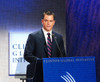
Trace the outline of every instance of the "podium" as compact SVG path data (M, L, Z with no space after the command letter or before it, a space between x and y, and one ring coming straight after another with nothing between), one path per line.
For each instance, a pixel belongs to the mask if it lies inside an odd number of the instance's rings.
M33 79L36 79L32 82L96 82L96 74L95 61L95 57L65 57L63 58L43 58L42 60L38 60L37 65L36 63L36 67L33 72L33 70L30 71L30 74L34 73L33 74ZM40 80L37 80L38 79Z

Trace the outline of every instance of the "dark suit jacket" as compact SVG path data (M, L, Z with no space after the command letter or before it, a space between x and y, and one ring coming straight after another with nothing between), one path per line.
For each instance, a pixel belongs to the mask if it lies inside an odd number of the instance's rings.
M29 35L26 45L24 53L24 57L29 63L30 61L30 65L27 66L27 75L26 73L27 78L31 78L34 77L34 82L43 82L42 68L42 64L36 60L39 60L37 59L47 58L48 56L47 51L47 47L43 31L42 30L42 29L38 31L30 34ZM65 53L63 39L61 35L56 33L57 32L53 32L53 34L55 37L56 41L57 41L60 48L61 52L63 55L61 55L56 43L53 37L52 40L52 53L51 57L65 57Z
M24 57L27 61L31 63L32 62L36 60L38 58L44 58L48 57L47 51L47 47L45 39L44 34L42 30L42 28L40 31L33 33L29 34L29 35L26 45L24 53ZM52 33L54 34L56 41L57 39L58 44L60 48L61 52L63 55L61 55L56 43L53 37L52 40L52 53L51 57L65 57L65 53L63 39L61 35L55 32Z

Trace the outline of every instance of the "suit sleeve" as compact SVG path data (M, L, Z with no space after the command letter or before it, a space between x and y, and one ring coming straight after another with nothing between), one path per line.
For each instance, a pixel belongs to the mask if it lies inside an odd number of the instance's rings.
M35 49L35 40L32 34L29 34L26 44L24 52L24 59L29 62L32 63L32 62L36 62L36 58L38 58L34 55Z

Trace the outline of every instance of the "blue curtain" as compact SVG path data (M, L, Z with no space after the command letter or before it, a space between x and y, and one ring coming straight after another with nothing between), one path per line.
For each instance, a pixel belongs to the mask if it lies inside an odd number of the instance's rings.
M95 56L96 58L96 70L97 82L100 82L100 0L66 0L66 23L67 27L66 31L67 37L66 36L67 46L67 50L68 54L67 56Z

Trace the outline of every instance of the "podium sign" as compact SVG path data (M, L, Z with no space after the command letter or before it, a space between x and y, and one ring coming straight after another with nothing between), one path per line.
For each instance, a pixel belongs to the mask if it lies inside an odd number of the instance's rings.
M95 57L67 57L63 58L43 58L43 72L44 82L96 82L96 76L95 61Z

